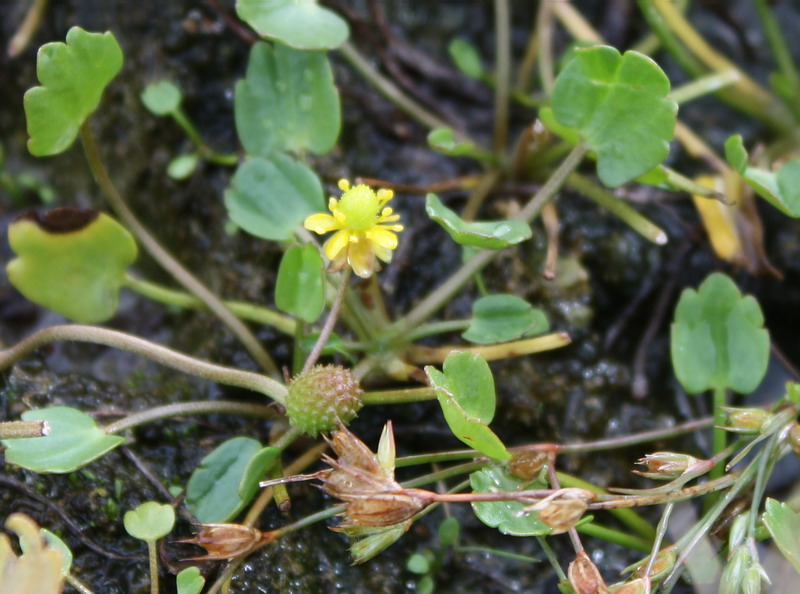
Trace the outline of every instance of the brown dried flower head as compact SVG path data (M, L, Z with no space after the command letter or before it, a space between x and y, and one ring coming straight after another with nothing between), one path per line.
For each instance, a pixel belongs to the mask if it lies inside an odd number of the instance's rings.
M585 512L590 501L594 500L595 496L591 491L577 488L564 488L557 491L524 511L536 511L539 519L552 529L552 534L559 534L568 531L578 522Z
M589 558L585 552L580 552L572 563L570 563L568 570L568 576L570 584L577 594L607 594L608 590L604 580L597 567Z
M390 422L384 431L379 448L379 458L360 440L340 423L339 428L328 441L336 455L337 460L325 455L322 459L332 468L323 479L322 489L328 494L343 501L346 507L346 520L340 524L341 529L351 526L381 527L400 523L412 517L432 502L432 493L423 490L403 488L394 478L394 440Z
M670 452L655 452L640 459L637 464L647 467L647 472L635 470L633 472L642 476L659 480L672 480L677 478L692 469L701 460L685 454Z
M192 558L188 560L222 560L227 559L250 552L272 541L272 532L263 532L257 529L239 524L231 524L221 523L219 524L199 524L200 528L193 539L182 540L177 542L193 544L206 548L207 555Z

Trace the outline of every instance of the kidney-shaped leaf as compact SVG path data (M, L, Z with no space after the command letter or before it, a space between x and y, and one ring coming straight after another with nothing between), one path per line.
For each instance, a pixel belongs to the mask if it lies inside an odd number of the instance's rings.
M124 442L124 437L109 435L95 425L95 421L88 415L76 409L68 407L52 407L27 411L20 416L24 421L44 420L50 424L50 433L44 437L9 439L1 440L6 449L5 455L7 461L38 473L66 473L71 472L88 464Z
M276 304L280 309L296 316L311 324L318 319L324 309L325 301L325 282L324 263L316 247L310 244L300 246L294 246L285 253L281 261L276 282L275 296Z
M171 505L151 501L140 504L135 510L130 510L124 514L123 522L126 532L134 538L145 541L152 542L164 537L172 530L175 520L175 512Z
M126 268L136 260L137 248L132 235L111 217L97 211L59 208L42 215L30 213L16 220L9 228L9 244L18 257L7 265L8 280L27 298L72 320L83 323L95 323L107 320L116 312L119 292Z
M233 178L231 187L225 192L225 204L232 220L243 229L258 237L271 240L285 240L290 238L295 228L309 215L324 209L324 199L322 186L315 174L305 165L284 154L275 154L269 159L258 157L249 159L240 165Z
M264 37L277 39L294 48L307 50L334 49L343 43L349 35L349 28L347 22L329 9L319 6L317 0L237 0L236 8L238 16Z
M768 497L765 506L765 511L763 515L763 521L780 551L793 566L798 573L800 573L800 515L789 507L786 503L781 503Z
M324 52L311 52L296 50L280 45L271 46L265 43L257 43L251 51L245 80L239 81L235 89L235 122L239 137L248 154L266 156L276 152L309 150L317 155L329 152L334 146L340 130L340 103L329 62Z
M443 373L430 366L424 368L429 380L435 391L448 425L455 436L466 444L493 458L502 459L510 459L510 454L497 436L489 429L488 425L494 416L496 401L493 379L488 364L481 356L465 352L453 352L444 360Z
M741 135L733 135L726 140L725 146L726 158L731 166L739 172L747 184L752 187L755 192L785 214L794 218L800 217L800 159L792 159L786 162L776 171L748 166L748 155L743 143Z
M718 389L728 388L743 394L751 393L760 383L766 372L769 355L769 335L763 327L764 319L759 305L752 296L743 296L731 279L721 273L714 273L703 282L697 291L690 289L684 290L678 303L671 331L671 353L676 375L687 392L694 394L713 388Z
M472 506L476 515L484 524L498 529L501 533L516 536L541 536L549 534L552 529L540 520L535 512L520 515L526 504L518 501L507 501L481 502L473 502ZM474 493L512 492L529 489L544 488L542 484L518 478L501 467L497 466L483 469L473 472L470 476L470 483Z
M429 133L427 138L429 146L434 150L441 153L452 156L462 156L484 161L495 161L494 155L477 147L474 143L466 141L461 141L457 139L453 130L445 127L435 128Z
M201 574L199 568L195 567L187 567L178 573L176 577L177 594L199 594L205 584L205 579Z
M441 225L457 243L486 249L500 249L517 244L531 237L532 233L530 226L522 221L512 220L477 222L465 222L456 213L444 206L436 194L428 193L426 199L426 211L429 217Z
M484 297L474 301L472 308L472 317L469 328L462 334L463 338L474 343L483 344L490 344L515 340L524 336L531 336L549 331L549 323L544 313L539 309L534 308L524 300L513 295L503 294Z
M640 53L629 51L623 55L608 45L575 49L574 57L557 77L552 96L552 112L560 124L578 129L585 142L598 154L598 174L602 182L609 187L616 187L648 171L663 161L669 151L669 142L673 137L677 114L677 104L666 97L671 87L668 78L653 60Z
M231 519L249 502L266 470L275 460L279 452L276 448L262 448L261 444L254 439L245 437L235 437L224 442L202 460L199 466L193 473L187 486L187 505L200 523L214 523L225 522Z
M448 45L448 53L458 69L466 75L476 80L480 80L486 77L486 75L478 49L472 43L460 38L455 38Z
M121 69L123 61L122 51L112 33L91 33L74 26L67 33L66 44L60 42L48 43L40 48L37 58L37 76L42 86L32 88L25 93L24 106L30 139L28 143L29 152L37 157L57 154L65 150L72 144L83 122L97 107L106 86Z
M165 116L177 110L182 100L182 93L179 87L169 80L162 80L148 84L140 97L146 108L155 115L161 116Z

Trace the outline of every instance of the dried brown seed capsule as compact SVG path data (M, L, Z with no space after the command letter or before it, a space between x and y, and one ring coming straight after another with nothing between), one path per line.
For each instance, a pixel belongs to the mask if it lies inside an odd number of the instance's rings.
M608 590L602 576L597 567L589 558L585 552L581 552L577 556L575 560L569 565L568 574L569 581L576 594L606 594Z
M262 545L272 540L271 533L261 531L257 529L238 524L221 524L199 524L200 528L193 539L187 539L178 542L198 545L206 549L207 555L193 558L190 560L217 560L228 559L249 552Z

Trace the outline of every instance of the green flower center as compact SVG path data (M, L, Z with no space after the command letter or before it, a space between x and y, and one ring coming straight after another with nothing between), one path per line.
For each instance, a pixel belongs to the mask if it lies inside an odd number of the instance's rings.
M345 215L347 228L354 231L365 231L375 224L379 213L380 206L380 202L375 192L368 185L360 184L345 192L338 203L337 208Z

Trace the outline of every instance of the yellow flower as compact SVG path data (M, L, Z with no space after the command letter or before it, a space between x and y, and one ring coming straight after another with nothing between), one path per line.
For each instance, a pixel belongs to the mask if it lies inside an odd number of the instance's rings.
M304 223L305 228L319 234L337 231L324 244L325 254L332 264L331 268L334 272L349 264L357 275L363 278L369 277L378 267L376 257L387 263L391 261L392 251L397 247L398 241L396 233L403 230L402 224L392 224L399 220L399 215L393 213L392 208L384 206L393 198L393 191L386 189L380 189L376 192L364 183L351 187L349 181L342 179L337 184L343 193L340 199L330 198L328 207L332 214L318 213L307 217Z

